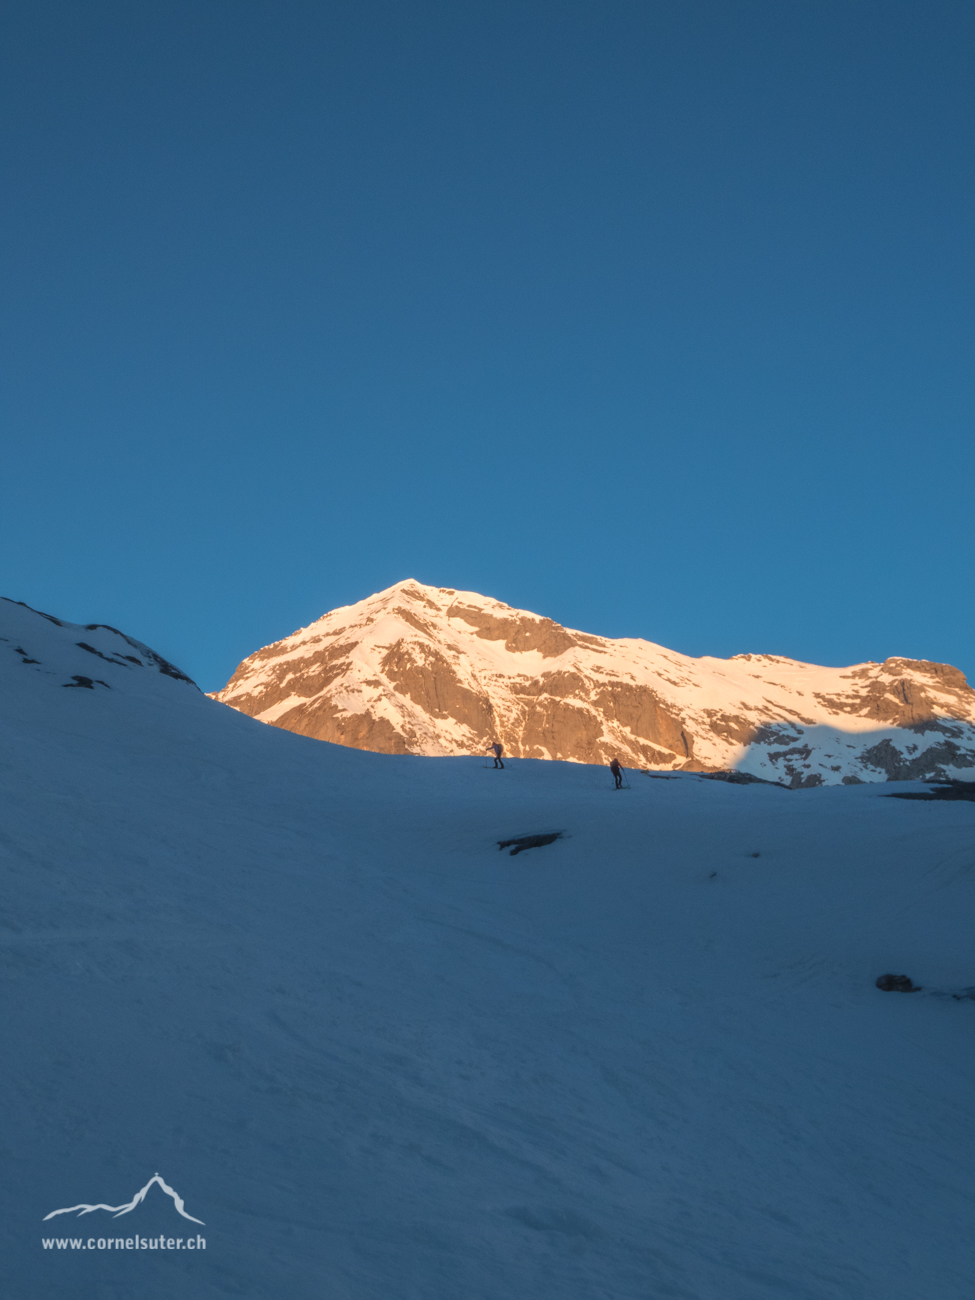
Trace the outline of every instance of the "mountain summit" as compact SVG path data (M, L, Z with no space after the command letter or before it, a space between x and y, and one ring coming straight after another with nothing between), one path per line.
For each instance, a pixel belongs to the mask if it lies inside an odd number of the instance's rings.
M794 786L975 775L975 694L960 671L948 665L900 658L842 668L821 667L765 654L692 658L639 639L608 639L568 629L551 620L480 595L407 580L351 606L335 609L308 627L249 656L215 698L266 723L308 736L366 750L441 756L480 752L496 737L513 756L602 764L615 754L628 766L699 771L739 770Z

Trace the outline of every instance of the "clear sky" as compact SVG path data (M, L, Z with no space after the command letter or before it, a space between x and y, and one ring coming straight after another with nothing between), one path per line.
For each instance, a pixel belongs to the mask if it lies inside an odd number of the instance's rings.
M972 584L975 375L975 5L919 0L579 0L5 0L2 12L2 483L0 592L71 620L107 622L147 642L214 690L250 651L402 578L477 591L597 634L644 637L694 655L766 651L834 665L901 654L954 662L975 678Z

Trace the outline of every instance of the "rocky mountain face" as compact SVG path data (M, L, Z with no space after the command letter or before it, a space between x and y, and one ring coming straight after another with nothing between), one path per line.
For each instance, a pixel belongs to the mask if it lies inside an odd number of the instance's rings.
M512 756L605 764L614 754L628 767L705 771L737 770L795 787L847 782L975 776L975 694L960 671L948 665L896 658L844 668L825 668L770 655L691 658L639 639L611 640L573 630L474 593L431 587L409 580L351 606L332 611L308 627L248 657L215 698L263 722L320 739L371 751L445 756L482 752L496 738Z

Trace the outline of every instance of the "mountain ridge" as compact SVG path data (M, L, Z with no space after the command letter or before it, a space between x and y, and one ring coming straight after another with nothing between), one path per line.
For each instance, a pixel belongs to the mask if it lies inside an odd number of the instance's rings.
M352 605L341 607L245 659L215 698L270 725L367 751L448 756L482 750L496 737L511 756L600 763L616 755L629 767L713 771L736 768L795 787L863 780L949 778L975 771L975 695L960 670L950 665L899 657L834 669L767 654L693 658L638 638L603 638L473 592L431 587L410 578Z

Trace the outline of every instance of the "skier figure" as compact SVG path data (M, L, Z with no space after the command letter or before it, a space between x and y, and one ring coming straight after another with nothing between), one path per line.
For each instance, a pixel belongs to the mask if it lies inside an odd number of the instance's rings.
M505 768L501 759L503 748L502 744L497 741L488 746L488 752L493 752L494 756L494 769Z
M612 774L615 782L615 789L621 789L623 784L623 771L617 757L613 757L609 765Z

